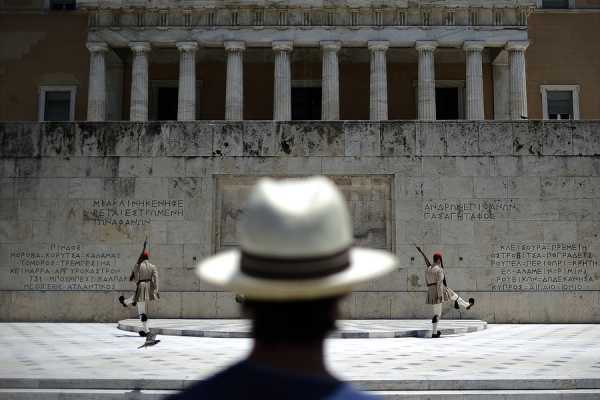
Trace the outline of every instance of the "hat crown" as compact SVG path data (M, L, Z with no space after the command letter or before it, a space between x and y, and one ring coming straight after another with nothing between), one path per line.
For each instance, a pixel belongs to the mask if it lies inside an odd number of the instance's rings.
M255 255L267 257L296 258L307 258L331 255L351 246L353 238L351 221L345 201L341 193L331 181L324 177L312 177L314 178L275 180L266 178L259 181L251 193L239 225L240 244L243 251Z

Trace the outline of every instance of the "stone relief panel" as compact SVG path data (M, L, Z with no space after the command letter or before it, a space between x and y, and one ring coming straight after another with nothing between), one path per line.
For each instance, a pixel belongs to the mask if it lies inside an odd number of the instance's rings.
M392 213L393 176L389 175L371 175L365 176L351 175L349 176L330 176L342 192L348 203L354 226L354 236L356 245L391 250L394 246L394 221ZM260 177L254 176L241 176L221 175L216 177L215 229L215 251L237 246L237 225L242 213L245 201L252 187Z

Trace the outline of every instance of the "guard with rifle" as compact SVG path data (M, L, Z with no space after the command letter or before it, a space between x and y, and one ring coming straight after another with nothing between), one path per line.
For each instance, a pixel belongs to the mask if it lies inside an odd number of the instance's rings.
M432 338L439 338L442 332L437 329L439 320L441 319L443 302L454 301L454 308L459 309L462 307L468 310L473 306L475 302L474 298L470 298L468 303L447 286L443 265L442 253L433 253L433 262L432 264L419 246L415 246L424 259L426 266L425 275L425 279L427 286L427 295L426 304L432 305L432 311L433 315L432 322Z
M131 273L129 280L136 283L136 289L134 295L126 299L121 295L118 300L125 307L130 305L137 306L139 317L142 323L142 330L138 331L140 336L146 337L146 345L152 345L160 342L156 339L156 335L151 333L148 327L148 317L146 313L146 302L160 299L158 287L158 272L157 267L149 262L149 253L147 249L148 239L144 241L143 249Z

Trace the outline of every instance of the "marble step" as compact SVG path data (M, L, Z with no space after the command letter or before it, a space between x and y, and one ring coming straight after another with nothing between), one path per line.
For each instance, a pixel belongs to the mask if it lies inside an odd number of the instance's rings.
M250 322L242 319L151 319L149 325L151 331L160 335L177 336L186 336L224 338L243 338L250 337ZM335 338L388 338L411 337L431 337L431 320L341 320L337 322L338 328L330 337ZM442 335L462 334L480 331L486 329L488 323L478 320L442 320L439 325ZM141 328L141 322L137 319L127 319L118 322L118 329L137 333Z
M450 391L446 390L440 391L374 391L369 393L385 400L572 400L596 400L600 398L600 389L569 389L565 390L464 390ZM111 390L105 389L0 389L0 399L5 400L159 400L178 392L174 390L143 390L115 389Z
M440 379L370 380L352 380L348 382L360 390L378 392L418 392L447 391L451 392L468 391L550 391L573 390L600 390L600 378L583 379L533 379L525 377L521 378L516 377L512 379L474 379L468 380ZM33 390L125 390L180 390L195 382L195 380L185 379L96 379L92 378L82 379L60 379L0 378L0 389L12 390L16 389Z

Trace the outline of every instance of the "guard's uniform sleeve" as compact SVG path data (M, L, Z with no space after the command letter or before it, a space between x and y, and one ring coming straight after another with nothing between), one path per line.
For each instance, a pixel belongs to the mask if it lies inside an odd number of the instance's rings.
M443 280L444 282L444 273L441 267L438 267L436 272L437 284L436 286L438 298L443 299L444 297Z
M156 266L153 266L152 270L151 281L152 288L153 293L158 294L159 290L159 283L158 272Z

